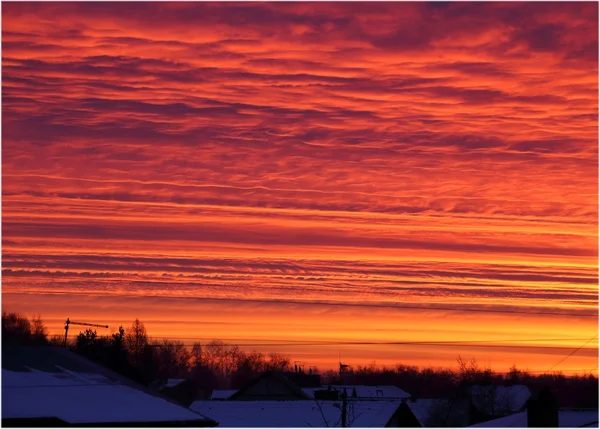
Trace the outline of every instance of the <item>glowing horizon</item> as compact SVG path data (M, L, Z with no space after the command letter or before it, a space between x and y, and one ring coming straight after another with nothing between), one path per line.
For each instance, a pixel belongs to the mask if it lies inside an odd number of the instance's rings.
M598 332L598 3L20 3L3 3L2 114L2 288L3 310L42 315L57 335L66 317L129 325L135 317L145 322L150 335L201 339L362 341L523 340L523 346L546 345L570 348L546 352L525 349L374 346L349 349L347 359L354 366L375 361L452 367L458 354L490 361L501 370L513 364L535 371L547 369ZM338 350L305 346L300 350L282 346L277 349L319 365L334 365ZM598 369L597 338L555 370Z

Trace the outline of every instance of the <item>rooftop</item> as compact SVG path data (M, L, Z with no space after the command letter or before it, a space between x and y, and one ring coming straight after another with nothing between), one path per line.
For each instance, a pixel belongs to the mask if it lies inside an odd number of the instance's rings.
M292 400L288 401L195 401L190 408L219 422L221 427L341 427L341 401L301 401ZM372 401L348 400L347 427L384 427L392 417L401 404L401 400L386 400Z
M223 400L227 399L239 390L231 389L216 389L212 392L210 400Z
M302 388L303 391L312 398L314 397L314 391L319 390L325 390L329 388L339 391L340 393L346 390L348 397L352 397L354 389L355 390L358 398L367 398L398 399L409 398L410 394L395 386L375 386L353 385L333 385L329 386L323 386L315 388Z
M176 404L158 395L153 394L132 382L66 350L51 347L13 348L2 349L2 419L57 418L69 424L115 423L196 422L198 426L214 425L214 422L199 414ZM22 359L19 364L18 356Z
M559 412L559 427L598 427L598 410L578 409L561 409ZM523 411L512 415L477 424L470 427L527 427L527 411Z

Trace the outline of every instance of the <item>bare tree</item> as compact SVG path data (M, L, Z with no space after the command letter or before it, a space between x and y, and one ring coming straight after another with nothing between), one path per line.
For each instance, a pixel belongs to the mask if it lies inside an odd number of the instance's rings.
M202 365L202 347L200 343L199 342L195 342L192 347L190 355L190 363L192 368L199 367Z
M148 344L148 336L144 324L136 318L130 329L126 332L125 339L125 346L130 358L131 362L134 366L140 366L146 348Z
M323 410L323 401L320 401L316 399L314 401L316 405L312 410L317 409L319 412L322 418L325 427L330 427L330 421L327 419ZM336 426L336 424L333 425Z
M189 368L190 354L181 341L174 341L164 340L161 342L153 344L156 349L156 354L158 374L159 378L167 378L178 377L186 374Z
M204 349L204 359L207 366L212 370L222 375L224 374L224 366L225 362L226 346L223 341L218 340L214 340L208 343Z
M266 363L266 369L270 370L279 371L285 371L291 369L291 360L289 356L281 355L283 354L273 352L268 355L269 359Z
M363 413L360 413L356 414L355 405L356 404L355 400L348 400L347 403L347 408L346 415L347 413L346 422L346 426L349 427L354 427L354 424L356 421Z
M34 342L39 344L43 343L47 343L48 339L48 331L43 322L39 314L32 317L31 322L32 338Z
M464 360L459 354L457 361L459 367L459 371L458 376L461 382L474 382L477 376L481 371L477 362L474 357L469 361Z

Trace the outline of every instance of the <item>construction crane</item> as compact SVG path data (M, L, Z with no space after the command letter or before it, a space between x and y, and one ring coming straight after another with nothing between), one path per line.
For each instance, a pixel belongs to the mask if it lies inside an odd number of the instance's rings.
M107 325L93 324L83 322L79 322L71 321L68 317L65 323L65 330L64 345L65 349L67 345L67 338L69 327L69 325L79 325L97 327L105 328L109 328L109 326Z

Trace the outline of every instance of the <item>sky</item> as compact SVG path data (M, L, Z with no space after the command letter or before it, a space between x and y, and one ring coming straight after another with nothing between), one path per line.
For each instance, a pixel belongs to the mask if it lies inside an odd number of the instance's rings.
M320 368L371 363L455 367L458 355L504 371L513 364L531 370L598 371L598 4L593 2L253 3L36 3L2 3L2 310L41 315L53 335L62 332L64 319L109 324L111 332L139 317L151 336L185 341L219 339L259 350L277 351Z

